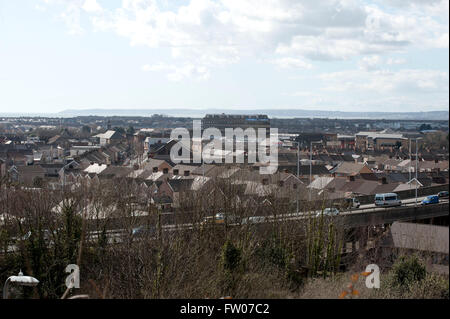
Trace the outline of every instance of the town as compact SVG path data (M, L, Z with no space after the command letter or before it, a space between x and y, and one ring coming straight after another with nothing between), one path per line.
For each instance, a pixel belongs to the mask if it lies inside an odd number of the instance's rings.
M78 192L85 200L69 205L75 214L83 217L90 232L84 234L91 244L100 240L103 233L105 245L122 243L139 238L162 238L163 233L172 233L180 227L185 231L197 226L215 232L217 226L253 225L261 227L278 219L299 223L307 215L345 218L345 224L341 226L343 242L338 254L341 260L334 270L344 270L361 257L376 254L376 259L386 259L405 251L426 253L430 271L448 276L448 235L443 249L442 239L448 234L448 184L449 178L448 121L383 121L316 119L274 120L263 114L234 115L224 114L206 114L202 119L174 118L157 115L133 119L92 117L72 118L3 118L0 124L0 170L3 189L11 191L2 192L3 209L11 206L4 201L19 189L33 198L35 191L43 190L59 198L49 210L60 215L67 207L66 200ZM220 133L228 129L268 129L280 126L276 139L277 157L277 172L272 174L260 174L260 169L265 163L251 161L250 136L243 140L244 148L238 148L236 138L231 138L232 150L220 151L211 164L191 161L196 143L203 147L213 138L203 136L199 141L170 138L175 125L192 133L192 120L197 120L203 131L215 127ZM17 238L27 239L34 234L17 226L14 220L28 218L26 213L14 209L2 211L1 220ZM125 203L104 202L104 198L93 196L94 189L106 189L114 185L124 193L119 196ZM399 208L376 208L378 194L393 194L403 202ZM171 155L172 146L187 148L188 163L175 163ZM3 245L4 254L9 255L21 250L19 241L10 238ZM424 205L430 197L437 195L439 206ZM299 123L315 123L303 131ZM224 161L227 156L232 159L245 158L242 162ZM397 240L406 236L411 239L407 242ZM226 134L219 143L227 143ZM423 236L430 245L423 246ZM267 132L262 138L271 138Z
M389 314L384 304L358 309L352 299L382 300L398 308L402 317L417 315L419 308L435 312L450 299L449 231L449 0L410 1L388 0L182 0L25 0L0 2L0 291L0 317L6 317L8 304L14 314L23 317L46 315L66 316L69 309L93 316L74 301L108 303L94 308L102 318L108 311L130 317L141 304L143 316L175 318L214 318L233 317L298 318L307 314L360 316ZM432 307L419 301L433 298ZM122 304L131 299L131 307Z

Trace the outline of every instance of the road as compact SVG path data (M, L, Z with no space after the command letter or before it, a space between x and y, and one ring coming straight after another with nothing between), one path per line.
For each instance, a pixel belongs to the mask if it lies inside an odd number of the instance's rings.
M259 223L272 222L276 220L282 220L286 221L293 220L299 220L317 216L317 212L300 212L296 213L290 213L273 216L275 215L263 216L253 216L256 217L260 217L258 221L250 222L250 224L255 223L253 224ZM358 209L354 208L347 211L343 211L339 213L339 216L344 216L349 215L375 212L380 211L384 211L387 209L396 209L398 207L377 207L375 204L366 204L360 206ZM118 243L122 242L125 236L130 235L126 229L107 230L108 243ZM180 229L187 230L192 229L196 226L192 223L181 224L163 225L161 230L165 232L169 231L182 230ZM397 206L400 207L407 207L420 206L421 201L428 196L421 196L416 199L414 198L402 199L402 206ZM91 240L96 240L101 232L95 231L91 231L88 236ZM15 245L8 246L8 251L14 251L18 249ZM448 199L440 199L440 203L448 202ZM240 226L239 222L234 224L229 224L229 226ZM436 205L435 203L430 205Z

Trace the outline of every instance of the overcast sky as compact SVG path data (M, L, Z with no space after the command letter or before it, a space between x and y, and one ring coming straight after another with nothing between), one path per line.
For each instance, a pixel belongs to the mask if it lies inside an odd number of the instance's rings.
M447 110L449 103L449 0L427 0L303 0L160 0L0 0L0 112L56 112L71 108L221 108L228 110L239 108L289 108L352 111L420 111Z

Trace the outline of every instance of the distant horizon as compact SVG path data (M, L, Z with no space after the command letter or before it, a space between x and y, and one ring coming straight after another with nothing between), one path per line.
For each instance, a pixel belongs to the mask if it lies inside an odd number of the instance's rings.
M325 118L348 119L354 119L413 120L446 120L441 117L449 115L449 110L415 111L407 112L403 111L389 111L391 112L377 111L360 112L358 111L335 111L323 109L319 110L315 110L296 108L261 108L247 109L241 108L237 109L201 108L203 109L187 108L105 108L88 108L84 109L65 109L61 111L44 113L38 112L0 112L0 116L5 117L59 117L64 118L68 117L89 116L97 116L104 117L113 116L136 117L149 117L157 114L172 117L190 117L195 118L202 117L207 114L265 114L272 118ZM392 118L385 118L388 116Z

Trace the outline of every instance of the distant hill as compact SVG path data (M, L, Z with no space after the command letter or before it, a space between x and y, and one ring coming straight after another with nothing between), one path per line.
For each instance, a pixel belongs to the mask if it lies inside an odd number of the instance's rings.
M351 112L318 110L290 109L226 109L228 110L213 108L200 110L196 109L170 108L157 108L153 109L69 109L56 113L45 113L0 112L0 116L8 117L13 116L30 116L53 117L99 116L150 116L157 114L169 116L188 117L200 118L207 114L227 113L228 114L266 114L271 118L324 118L355 119L374 119L407 120L448 120L449 115L449 111L408 112Z
M90 115L105 116L150 116L154 114L161 114L169 116L194 117L202 117L206 114L211 113L244 114L266 114L272 118L292 118L296 117L305 118L315 117L324 118L336 118L349 119L353 118L366 119L383 119L406 120L443 120L448 119L449 111L409 112L347 112L319 110L285 109L234 109L230 110L216 109L204 109L206 110L176 108L170 109L164 109L101 109L67 110L57 113L58 116L66 117L69 116L86 116Z

